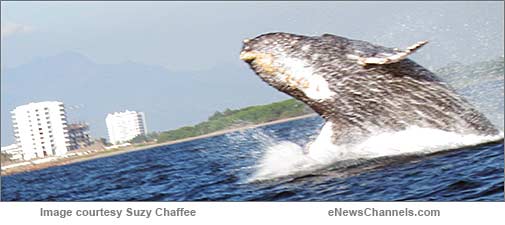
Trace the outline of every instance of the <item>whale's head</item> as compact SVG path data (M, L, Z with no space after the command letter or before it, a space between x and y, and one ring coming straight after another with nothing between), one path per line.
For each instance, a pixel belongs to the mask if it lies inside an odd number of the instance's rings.
M296 97L319 102L332 98L335 94L331 86L331 76L326 69L330 69L336 71L332 68L325 68L325 63L330 62L341 65L348 66L356 62L351 63L349 59L345 58L345 52L340 52L336 54L330 51L325 45L330 44L320 40L323 37L310 37L285 33L268 33L252 39L245 39L243 42L243 47L240 55L240 59L248 63L258 76L270 85L281 91ZM345 41L343 38L340 43L333 42L331 47L342 49L339 45L345 46Z
M388 48L362 41L349 39L335 35L327 34L312 37L286 33L267 33L252 39L244 39L240 59L248 63L258 76L266 82L279 90L304 101L323 102L337 97L337 90L343 87L339 83L347 77L353 79L360 74L364 74L389 64L397 64L426 43L426 41L419 42L403 50Z

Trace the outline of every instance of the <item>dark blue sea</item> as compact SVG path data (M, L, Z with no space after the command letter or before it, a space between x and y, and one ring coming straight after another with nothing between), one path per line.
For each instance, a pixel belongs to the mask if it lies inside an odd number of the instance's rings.
M337 166L329 165L322 169L291 174L273 179L253 179L263 155L274 144L285 141L303 146L313 139L321 127L323 122L318 116L209 138L133 152L67 165L1 177L1 201L504 201L504 148L503 141L471 147L426 154L402 155L365 160L351 160Z

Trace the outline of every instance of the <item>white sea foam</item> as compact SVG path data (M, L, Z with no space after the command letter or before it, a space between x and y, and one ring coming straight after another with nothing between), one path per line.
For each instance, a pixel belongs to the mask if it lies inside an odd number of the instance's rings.
M428 128L412 127L403 131L391 133L381 133L373 136L358 144L343 146L336 146L328 142L331 125L326 124L323 128L320 135L316 139L309 147L309 152L305 155L303 147L292 142L284 141L271 145L267 148L260 160L255 172L249 179L249 181L256 181L267 180L289 176L295 176L328 167L336 164L341 161L346 161L362 159L372 159L377 157L421 154L427 154L450 149L454 149L503 139L503 131L500 135L488 136L461 134Z

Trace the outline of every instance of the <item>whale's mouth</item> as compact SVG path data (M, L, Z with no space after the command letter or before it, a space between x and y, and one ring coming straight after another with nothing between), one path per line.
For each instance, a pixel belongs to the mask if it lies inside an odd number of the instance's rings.
M330 99L335 93L329 88L329 84L325 79L325 78L315 73L308 63L300 59L288 57L282 54L275 55L250 49L250 47L246 45L240 54L240 59L248 63L259 76L268 83L276 87L276 88L289 94L295 90L299 90L307 97L314 100L321 100Z
M256 60L257 54L255 52L247 51L242 51L240 54L240 59L248 63L252 62L255 58Z
M247 50L247 46L240 54L240 59L244 61L254 67L256 71L270 76L276 76L280 71L280 73L284 72L283 70L278 68L278 66L274 66L274 56L270 54L266 53L259 52L254 50Z
M244 46L240 54L240 59L248 63L250 63L256 59L258 55L258 52L251 50L251 47L247 45L250 41L250 39L244 39L243 42Z

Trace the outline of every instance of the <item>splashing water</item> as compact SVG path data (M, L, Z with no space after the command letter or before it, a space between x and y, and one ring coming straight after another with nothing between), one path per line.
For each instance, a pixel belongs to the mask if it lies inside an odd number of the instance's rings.
M310 174L316 171L331 167L339 167L340 162L344 166L354 163L359 163L363 161L381 157L409 155L423 155L441 151L459 148L503 139L503 131L498 135L490 136L466 135L429 128L412 127L403 131L377 134L357 144L345 146L336 146L328 143L320 142L310 146L309 153L304 147L289 141L273 142L269 138L269 145L263 155L260 159L255 171L247 182L263 181L291 176L295 177ZM316 139L325 139L328 133L323 126L321 133Z

